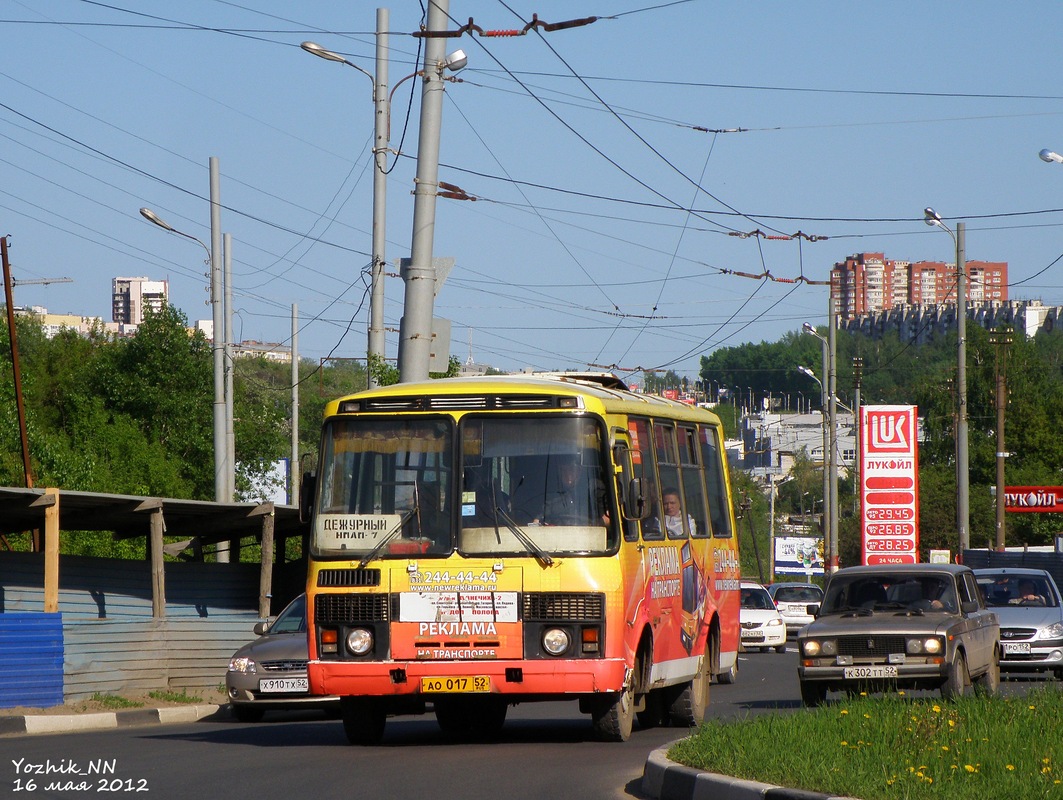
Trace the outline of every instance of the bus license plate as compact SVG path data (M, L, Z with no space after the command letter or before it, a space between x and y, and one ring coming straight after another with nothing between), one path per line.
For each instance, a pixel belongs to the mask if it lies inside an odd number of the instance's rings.
M299 692L308 693L309 689L308 684L308 678L264 678L259 681L259 691L262 693L297 693Z
M426 693L485 693L491 691L491 680L489 676L462 676L460 677L425 677L421 679L421 692Z
M898 674L896 666L858 666L844 668L844 679L869 679L896 678Z

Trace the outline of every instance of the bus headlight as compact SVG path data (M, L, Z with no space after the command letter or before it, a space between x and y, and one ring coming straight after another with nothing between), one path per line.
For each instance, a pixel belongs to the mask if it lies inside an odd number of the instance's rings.
M542 638L543 649L550 655L557 656L564 654L568 650L570 643L570 638L568 632L560 628L552 628L545 631Z
M372 650L373 646L373 634L369 629L361 628L357 628L350 631L346 638L347 649L353 654L357 656L364 656Z

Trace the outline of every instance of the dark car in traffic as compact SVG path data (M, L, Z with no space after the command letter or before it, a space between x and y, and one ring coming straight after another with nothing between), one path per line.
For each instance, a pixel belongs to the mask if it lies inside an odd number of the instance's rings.
M996 615L985 606L973 570L957 564L903 564L899 565L850 567L832 574L815 619L798 633L799 664L798 671L802 701L812 707L825 701L828 691L886 691L896 689L938 689L945 698L963 695L972 686L990 695L999 691L1000 628Z

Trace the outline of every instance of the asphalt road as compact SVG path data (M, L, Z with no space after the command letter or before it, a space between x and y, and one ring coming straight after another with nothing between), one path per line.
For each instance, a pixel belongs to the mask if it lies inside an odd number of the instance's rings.
M345 796L399 800L458 798L465 800L535 800L576 797L586 800L639 797L639 785L647 756L656 748L685 735L685 729L663 728L635 732L626 744L593 741L588 717L579 714L575 703L526 704L511 710L501 737L493 743L457 743L444 738L432 716L390 719L382 746L365 748L348 746L339 722L324 720L310 711L292 715L268 715L263 723L243 724L223 718L184 724L0 739L0 796L31 799L137 795L156 800L212 800L231 797L304 800ZM710 715L723 718L799 707L795 653L768 653L742 654L737 684L712 686ZM30 771L30 766L53 769L49 774ZM93 769L114 771L78 775Z
M466 800L535 800L578 797L582 800L641 797L640 782L646 759L653 750L686 734L685 729L663 728L636 731L626 744L594 742L588 718L579 714L575 703L526 704L512 709L500 739L491 743L457 743L444 738L432 716L390 719L382 745L374 747L348 746L340 724L303 711L295 715L268 715L263 723L240 724L223 715L194 723L0 739L0 796L33 799L137 795L156 800L233 798L303 800L344 797L415 800L460 798ZM742 653L737 684L712 686L710 717L727 719L800 709L795 656L792 646L790 653ZM1004 692L1022 692L1030 684L1008 681Z

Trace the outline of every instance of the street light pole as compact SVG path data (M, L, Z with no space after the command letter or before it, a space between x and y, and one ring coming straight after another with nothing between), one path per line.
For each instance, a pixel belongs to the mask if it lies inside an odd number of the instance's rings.
M957 388L956 455L957 503L956 516L959 539L959 558L962 562L963 552L969 549L969 459L966 361L966 329L967 299L965 259L965 222L957 222L955 235L943 222L941 217L933 208L927 207L924 211L924 220L927 225L940 227L953 239L956 249L957 321Z
M386 354L384 319L384 275L386 236L386 198L387 158L390 122L390 96L388 90L388 38L389 10L379 7L376 12L376 31L375 78L365 70L343 57L312 42L303 42L301 48L322 58L346 64L369 77L373 85L374 115L374 165L372 251L370 313L367 341L367 351L369 363L376 359L382 361ZM367 378L370 389L378 386L379 382L374 370L367 363Z
M822 531L826 554L826 562L829 575L829 566L833 561L834 554L831 549L829 505L830 488L829 467L829 456L831 440L830 429L830 422L827 412L828 405L827 392L828 382L820 380L812 370L802 365L797 368L799 372L814 380L821 388L821 407L823 451L822 472L822 492L823 502L821 507L822 521ZM804 330L824 342L824 349L827 343L815 330L811 325L805 323ZM825 349L824 356L824 365L825 377L829 363L828 356Z
M174 228L149 208L141 208L140 213L144 218L165 230L191 240L203 247L207 256L206 263L211 267L210 300L214 314L214 327L212 338L214 392L213 411L213 430L215 485L215 501L220 502L232 502L232 496L225 498L230 482L228 478L230 461L228 457L224 366L225 335L221 297L221 255L219 242L219 256L216 263L211 249L197 237ZM211 157L211 192L212 200L216 195L216 159ZM217 552L219 562L228 561L228 543L219 543Z

